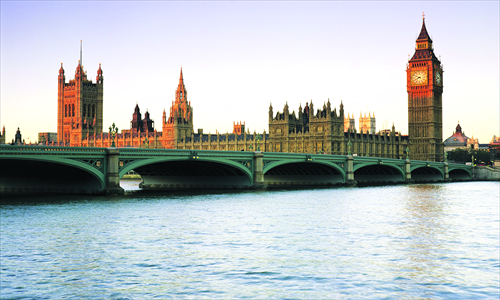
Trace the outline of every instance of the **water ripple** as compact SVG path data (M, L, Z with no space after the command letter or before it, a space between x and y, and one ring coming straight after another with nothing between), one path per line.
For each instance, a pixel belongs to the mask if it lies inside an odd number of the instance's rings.
M499 223L498 182L475 183L429 184L402 186L208 194L177 194L170 196L141 196L137 192L129 196L55 199L43 198L35 203L7 203L0 206L1 265L0 288L2 299L210 299L218 298L345 299L499 299Z

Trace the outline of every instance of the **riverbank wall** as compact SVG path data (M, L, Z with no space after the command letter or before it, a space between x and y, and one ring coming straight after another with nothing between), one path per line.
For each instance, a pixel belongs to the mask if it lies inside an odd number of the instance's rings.
M490 181L500 181L500 168L493 168L486 166L475 166L473 169L473 180Z

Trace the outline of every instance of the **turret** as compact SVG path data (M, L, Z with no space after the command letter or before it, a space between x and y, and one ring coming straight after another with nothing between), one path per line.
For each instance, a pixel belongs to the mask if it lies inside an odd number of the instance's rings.
M75 71L75 79L76 81L80 81L85 75L84 71L83 70L83 65L82 67L81 63L79 59L77 67Z
M140 109L137 103L134 109L133 117L131 123L131 128L135 130L139 131L142 126L142 116L140 112Z
M314 109L312 99L311 102L309 106L309 120L311 120L314 116Z
M18 127L17 131L16 131L14 144L18 145L22 145L24 144L22 138L21 131L20 133L20 128Z
M103 73L101 67L101 63L99 63L99 68L97 72L96 83L101 84L103 83Z
M144 116L144 120L143 118L142 123L143 131L152 132L153 130L153 125L154 121L150 119L150 115L148 111L147 110Z
M63 65L63 63L61 63L61 68L60 66L58 80L59 84L64 84L65 80Z
M271 123L273 119L273 110L272 103L270 103L269 110L269 123Z
M285 121L288 121L289 119L289 107L287 101L286 103L283 110L284 117Z

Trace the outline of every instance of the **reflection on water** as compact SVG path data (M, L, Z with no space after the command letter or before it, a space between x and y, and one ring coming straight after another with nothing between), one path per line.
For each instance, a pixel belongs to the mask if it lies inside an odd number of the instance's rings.
M109 197L75 197L41 198L36 203L20 202L3 204L0 211L1 261L0 287L2 298L59 299L63 298L94 299L98 295L104 299L187 298L218 298L367 299L470 299L499 297L499 182L471 183L281 191L214 192L207 194L181 192L150 195L139 193Z
M444 248L447 243L449 233L446 228L446 213L442 210L447 207L446 198L441 196L446 194L446 187L442 185L436 185L424 184L410 186L404 198L404 208L403 212L404 220L402 225L403 237L402 249L406 249L405 254L405 269L408 270L399 276L402 278L410 278L415 282L422 286L422 291L427 298L440 290L432 282L448 282L453 271L448 267L447 262L443 255L446 252ZM432 277L428 276L432 273Z

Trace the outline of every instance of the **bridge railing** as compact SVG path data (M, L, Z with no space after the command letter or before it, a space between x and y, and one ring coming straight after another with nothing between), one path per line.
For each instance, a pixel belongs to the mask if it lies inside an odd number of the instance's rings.
M23 155L44 154L66 154L64 155L72 154L79 155L83 154L87 154L102 155L106 153L106 148L86 147L68 147L46 146L24 146L14 145L0 145L0 154L18 154Z
M385 158L375 157L357 156L353 156L353 158L354 162L361 163L379 162L382 161L385 163L400 164L405 162L405 159Z
M254 156L254 152L238 151L228 151L206 150L189 150L167 149L155 149L133 148L119 148L120 156L180 156L215 157L241 157L250 158Z
M284 156L288 159L296 160L305 159L313 161L316 160L330 160L335 161L339 160L345 161L346 156L344 155L317 154L303 153L291 153L271 152L263 152L264 158L267 160L277 160L282 159Z

